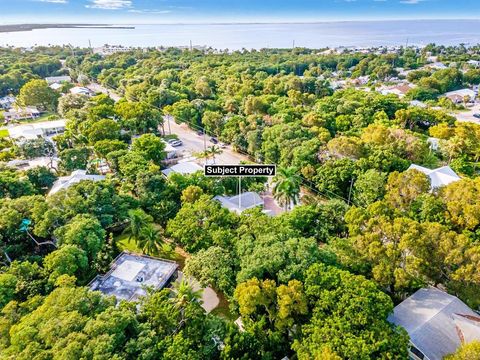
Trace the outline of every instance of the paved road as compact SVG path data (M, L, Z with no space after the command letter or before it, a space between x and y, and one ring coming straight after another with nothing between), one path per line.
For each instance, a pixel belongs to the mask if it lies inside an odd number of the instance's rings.
M210 140L210 136L199 136L185 124L177 125L171 116L166 115L164 118L165 120L165 130L167 134L171 133L177 135L184 145L176 149L184 153L184 157L194 156L194 154L202 152L207 148L214 145ZM219 164L238 164L242 161L248 161L247 157L232 150L231 147L224 148L223 152L215 157L215 162ZM121 96L97 83L92 83L87 86L90 90L103 93L109 95L114 101L118 101L121 97Z
M195 153L199 153L204 151L204 149L214 145L210 140L210 135L202 136L198 135L185 124L177 124L170 118L166 117L165 122L165 128L166 134L173 133L171 134L176 134L183 143L183 146L176 148L180 151L183 151L185 157L194 156ZM222 154L216 156L215 161L218 164L238 164L242 161L248 161L247 157L234 151L229 146L223 150Z
M454 114L453 114L459 122L460 121L473 122L479 124L480 124L480 119L474 117L473 115L476 114L480 114L480 103L478 103L473 106L474 107L468 108L468 111L461 112Z

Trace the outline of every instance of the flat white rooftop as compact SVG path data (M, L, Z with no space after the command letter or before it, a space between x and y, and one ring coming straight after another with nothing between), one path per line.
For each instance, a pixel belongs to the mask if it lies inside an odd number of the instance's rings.
M161 289L176 277L178 266L175 262L151 257L143 255L132 254L124 251L116 258L112 264L111 269L108 273L102 276L97 276L89 285L90 289L100 291L106 295L113 295L119 300L125 300L134 301L146 294L146 288L149 287L156 289Z

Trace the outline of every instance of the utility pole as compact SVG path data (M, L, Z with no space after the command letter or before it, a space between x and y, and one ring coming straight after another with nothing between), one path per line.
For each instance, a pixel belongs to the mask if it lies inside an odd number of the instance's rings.
M350 183L350 187L348 197L348 204L350 205L351 194L353 185L353 178L352 178Z
M241 176L238 177L239 183L239 208L241 212Z

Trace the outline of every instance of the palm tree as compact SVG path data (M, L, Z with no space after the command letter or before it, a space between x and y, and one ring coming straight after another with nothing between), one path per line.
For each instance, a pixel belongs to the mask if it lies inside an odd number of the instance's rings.
M139 235L136 239L137 246L145 253L151 255L158 255L160 249L162 244L162 231L156 228L152 224L148 224L142 228Z
M223 149L222 151L218 146L215 145L208 147L207 151L213 159L213 163L215 164L215 156L223 153Z
M275 184L273 190L273 194L274 198L284 205L286 212L289 208L292 203L295 205L297 204L299 199L301 182L302 180L295 167L290 167L286 168L279 168L276 177L274 178Z
M141 233L144 228L153 222L153 217L147 214L142 210L143 209L137 209L132 209L128 211L129 220L129 224L125 231L126 232L130 232L129 241L133 237L137 239L139 238Z
M211 156L210 152L207 150L200 152L194 154L195 157L199 159L204 159L206 164L206 162Z
M181 280L174 283L172 291L173 291L175 295L173 299L172 299L178 308L184 308L188 303L195 302L201 303L202 291L201 289L197 290L194 290L192 282L184 276Z

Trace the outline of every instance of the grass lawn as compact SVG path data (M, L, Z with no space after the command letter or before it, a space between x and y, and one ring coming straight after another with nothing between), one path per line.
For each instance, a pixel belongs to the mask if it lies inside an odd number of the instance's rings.
M124 233L126 234L121 234L115 237L116 245L121 252L125 250L133 253L142 254L165 259L174 261L178 263L180 270L183 270L187 254L181 248L177 247L174 252L170 253L166 253L152 254L146 253L139 248L138 247L134 238L129 239L130 235L129 233ZM211 313L233 321L239 316L230 313L229 303L224 294L217 290L215 290L220 300L219 304Z
M9 133L7 129L0 129L0 138L4 138L9 136Z
M120 251L124 250L139 254L142 254L165 259L175 261L179 264L180 269L183 269L185 261L185 256L175 249L175 252L169 253L163 253L163 252L152 254L146 253L138 247L136 242L134 238L129 239L130 235L129 233L124 233L126 234L121 234L115 237L116 244Z

